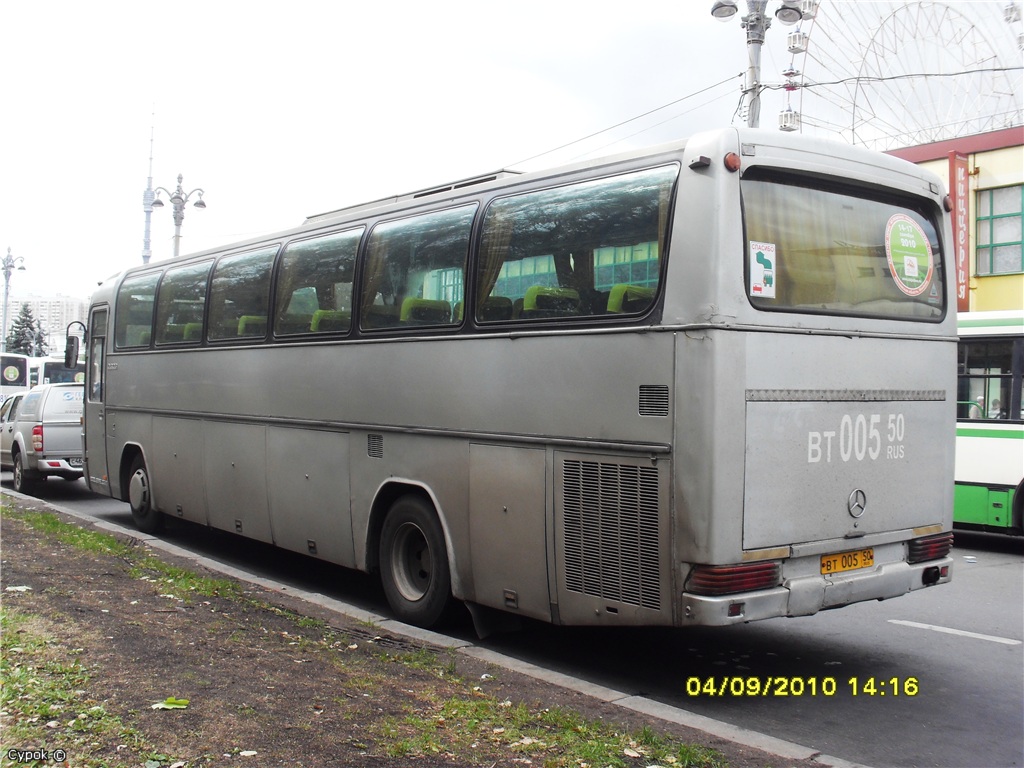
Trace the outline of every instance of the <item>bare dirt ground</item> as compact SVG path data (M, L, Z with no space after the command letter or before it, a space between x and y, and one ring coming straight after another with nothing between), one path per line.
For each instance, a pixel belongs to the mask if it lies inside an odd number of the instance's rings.
M33 504L6 496L2 521L2 594L4 612L31 619L9 627L4 646L13 657L25 652L18 641L32 633L46 635L45 652L78 665L72 697L32 724L32 702L10 689L0 699L2 738L1 766L26 764L10 757L9 749L47 749L49 758L28 765L89 765L194 768L225 765L264 766L591 766L586 758L545 742L542 729L600 726L610 733L644 732L698 746L703 757L690 763L676 757L654 761L642 743L629 742L618 754L620 766L694 765L742 768L816 765L762 753L700 732L650 719L561 688L496 668L455 652L421 646L300 601L225 579L223 588L199 588L173 568L213 578L220 577L122 536L120 554L86 549L24 517ZM46 744L10 742L16 724L42 734ZM518 731L511 721L489 721L504 708L541 729ZM182 709L152 709L170 696L190 702ZM52 760L57 748L68 750L63 763ZM57 519L81 528L80 521L56 513ZM8 658L8 668L17 671L18 658Z

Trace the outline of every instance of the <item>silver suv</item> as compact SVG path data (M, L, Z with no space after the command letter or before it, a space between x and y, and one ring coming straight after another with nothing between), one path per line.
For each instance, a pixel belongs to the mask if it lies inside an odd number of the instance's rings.
M40 482L53 474L71 482L83 476L82 421L85 387L81 384L42 384L29 391L11 396L0 407L0 468L13 470L14 488L20 492L29 492Z

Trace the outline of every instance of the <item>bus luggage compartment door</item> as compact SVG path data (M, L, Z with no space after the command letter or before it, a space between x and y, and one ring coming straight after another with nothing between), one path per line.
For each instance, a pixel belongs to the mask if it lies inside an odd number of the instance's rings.
M480 444L470 444L470 540L475 602L488 606L543 620L551 620L546 539L546 452L542 449L509 447Z

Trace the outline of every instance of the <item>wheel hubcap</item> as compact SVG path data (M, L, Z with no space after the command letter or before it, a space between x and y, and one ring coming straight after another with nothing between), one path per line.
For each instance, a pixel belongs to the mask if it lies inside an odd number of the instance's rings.
M392 574L396 585L403 598L410 601L417 601L423 598L430 586L431 576L430 548L421 529L413 523L404 523L396 533L392 549Z
M148 479L144 470L140 469L133 474L130 480L129 487L129 498L130 504L133 510L143 510L148 504L149 498Z

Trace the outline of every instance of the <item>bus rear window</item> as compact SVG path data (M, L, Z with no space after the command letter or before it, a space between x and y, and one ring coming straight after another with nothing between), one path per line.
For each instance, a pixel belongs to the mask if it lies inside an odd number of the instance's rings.
M943 257L936 228L924 205L908 199L874 198L850 191L797 184L787 177L756 176L742 181L746 251L746 278L748 298L757 309L807 313L937 321L945 315L945 297Z

